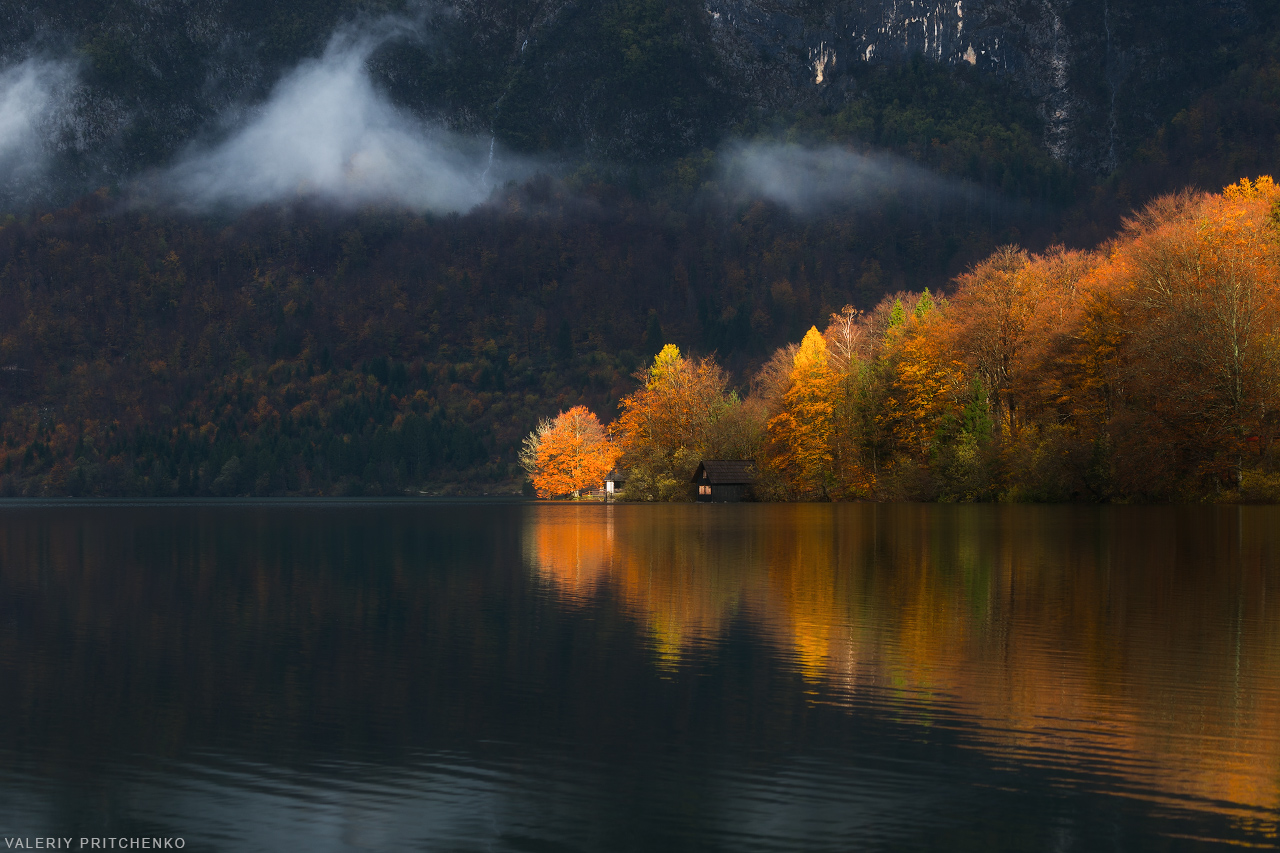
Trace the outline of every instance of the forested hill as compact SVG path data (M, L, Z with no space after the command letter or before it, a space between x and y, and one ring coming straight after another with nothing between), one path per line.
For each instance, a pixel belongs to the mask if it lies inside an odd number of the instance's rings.
M609 420L642 366L667 342L720 359L746 396L754 370L777 349L847 305L869 310L899 290L947 292L953 280L1004 244L1093 247L1116 234L1123 216L1155 196L1189 185L1215 191L1243 176L1273 172L1280 153L1280 57L1272 3L1180 1L1156 11L1131 2L1063 4L1057 31L1048 13L1058 4L967 3L924 16L948 39L924 41L905 22L907 4L463 1L450 8L395 2L46 3L29 0L10 7L0 39L0 97L13 120L0 134L0 494L378 494L519 488L518 443L539 419L582 402ZM903 35L868 48L874 26Z
M123 210L105 191L68 208L20 220L11 217L0 230L0 359L9 488L31 476L50 477L52 491L187 490L216 493L363 490L380 493L452 482L503 482L517 476L514 451L536 419L580 401L606 412L632 387L631 374L669 340L719 355L744 376L776 347L850 301L875 303L886 291L919 280L937 283L979 256L996 235L982 229L968 236L946 212L930 219L893 205L870 215L810 218L761 202L738 206L710 199L678 209L660 201L640 202L607 185L557 189L548 184L517 191L464 217L369 212L344 215L307 208L262 209L231 221ZM244 475L213 485L228 460L235 456Z
M964 0L948 3L889 0L608 0L588 3L571 0L280 0L266 4L234 0L152 3L87 0L23 0L7 4L0 33L0 67L35 57L73 64L74 80L56 119L55 148L80 177L125 177L173 158L188 142L223 128L228 117L262 102L285 73L321 53L335 32L350 25L380 27L383 37L369 59L374 78L398 105L462 132L495 137L509 148L617 160L663 160L718 146L731 131L790 110L836 112L875 90L874 71L917 58L947 70L971 69L1006 81L1038 118L1037 140L1066 164L1093 174L1113 171L1135 154L1158 128L1199 96L1228 79L1249 45L1273 36L1276 8L1271 0L1172 0L1158 4L1132 0ZM858 136L896 135L901 128L857 126Z

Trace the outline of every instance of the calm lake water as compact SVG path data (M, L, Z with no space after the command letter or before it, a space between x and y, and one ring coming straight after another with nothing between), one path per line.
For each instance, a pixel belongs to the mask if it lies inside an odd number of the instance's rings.
M453 505L368 502L194 505L0 505L0 836L182 836L189 850L789 851L794 850L1187 850L1276 845L1280 810L1280 510L1272 508L1127 508L864 505L733 506Z

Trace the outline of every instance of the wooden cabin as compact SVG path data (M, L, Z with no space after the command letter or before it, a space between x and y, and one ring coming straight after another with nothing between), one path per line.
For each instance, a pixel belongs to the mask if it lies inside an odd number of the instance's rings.
M701 502L738 502L751 499L756 474L754 463L748 460L704 460L699 463L691 481L697 486L696 501Z
M604 497L606 501L616 498L619 492L621 492L626 483L626 473L620 469L614 468L606 477L603 489Z

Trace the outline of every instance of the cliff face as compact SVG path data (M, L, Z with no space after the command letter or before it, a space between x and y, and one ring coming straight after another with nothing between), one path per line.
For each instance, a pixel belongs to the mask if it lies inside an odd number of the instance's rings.
M170 157L186 143L265 97L278 77L302 59L318 55L337 26L391 14L416 22L417 36L389 40L370 60L377 80L402 104L465 131L489 135L524 150L576 152L616 159L664 159L716 144L741 117L796 109L837 109L875 82L868 69L920 59L945 66L968 66L1005 78L1039 106L1045 148L1057 159L1088 172L1108 174L1152 131L1230 67L1233 47L1255 27L1266 0L1176 0L1160 4L1131 0L492 0L456 0L450 7L407 0L283 0L263 6L243 0L190 0L182 3L19 0L0 12L0 71L34 55L71 57L81 81L65 107L53 146L64 158L63 174L124 176Z
M761 102L779 105L799 99L838 102L852 95L859 66L905 62L915 57L949 66L970 65L987 72L1015 76L1043 104L1047 145L1059 158L1076 157L1074 129L1082 105L1071 84L1071 71L1079 59L1071 54L1078 41L1062 17L1069 0L955 0L946 3L914 0L808 3L779 0L713 0L708 6L719 45L724 45L726 58L755 55L754 67L743 69L748 77L769 81L755 92Z
M1008 79L1038 103L1046 148L1057 158L1086 171L1105 174L1115 169L1134 146L1226 69L1232 49L1258 25L1252 0L1187 0L1158 4L1134 0L713 0L665 3L662 15L643 20L654 4L638 0L593 5L569 0L461 0L456 7L468 41L504 67L526 95L559 104L549 122L568 121L604 149L605 126L597 119L611 101L628 100L609 76L609 48L629 49L630 44L612 44L599 25L610 20L592 7L611 7L632 13L630 23L666 26L680 41L686 72L700 75L705 95L729 110L751 107L766 111L804 107L836 107L857 94L860 71L878 64L907 62L916 57L947 66L967 65ZM709 133L695 122L674 120L685 143L692 143Z
M858 66L906 61L916 56L951 67L964 64L1010 78L1038 102L1044 123L1044 144L1054 156L1089 171L1110 172L1137 141L1150 133L1170 112L1218 74L1229 50L1254 26L1247 0L1192 0L1180 3L1152 4L1135 0L878 0L709 0L706 7L718 53L759 103L775 107L799 101L839 102L851 95Z

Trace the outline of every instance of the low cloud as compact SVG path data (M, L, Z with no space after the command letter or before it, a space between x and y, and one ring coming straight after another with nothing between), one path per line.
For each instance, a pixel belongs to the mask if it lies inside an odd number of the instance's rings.
M241 208L308 197L342 205L393 204L416 210L442 212L467 211L486 199L494 186L528 175L528 168L494 150L491 140L465 137L426 122L393 104L371 81L366 61L382 42L411 33L409 26L386 20L372 30L343 30L334 36L322 57L305 62L281 80L268 100L219 143L190 148L176 164L145 181L144 193L195 209Z
M972 202L981 200L985 194L974 185L940 176L902 158L886 154L860 154L839 146L809 147L787 143L741 143L728 147L722 159L726 184L749 196L766 198L797 212L808 213L839 206L867 207L882 203L887 196L926 197L934 201Z
M10 190L24 186L42 175L65 119L70 95L76 82L76 66L71 62L34 58L0 70L0 186Z

